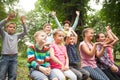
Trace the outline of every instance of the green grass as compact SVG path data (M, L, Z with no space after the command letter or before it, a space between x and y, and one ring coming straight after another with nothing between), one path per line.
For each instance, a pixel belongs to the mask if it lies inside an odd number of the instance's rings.
M18 65L17 76L17 80L30 80L28 77L29 73L27 65L27 58L24 58L18 57Z

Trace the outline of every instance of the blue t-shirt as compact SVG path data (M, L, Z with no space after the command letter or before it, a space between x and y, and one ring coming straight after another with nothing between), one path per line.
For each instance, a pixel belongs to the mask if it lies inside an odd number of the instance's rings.
M80 63L80 59L76 49L76 45L75 44L73 45L70 44L66 45L67 52L69 59L69 63L72 64L78 64L79 61Z

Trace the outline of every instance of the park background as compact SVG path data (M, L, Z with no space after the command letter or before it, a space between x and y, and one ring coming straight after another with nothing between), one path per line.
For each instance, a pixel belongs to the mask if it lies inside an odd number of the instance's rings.
M27 55L26 53L27 47L25 44L26 41L31 41L29 42L34 43L33 36L34 33L39 30L43 28L44 23L51 23L53 29L57 27L57 26L54 20L51 16L51 11L56 11L58 19L62 25L63 23L66 19L71 21L72 25L74 21L76 16L75 11L78 10L80 11L80 17L78 25L76 29L77 30L75 30L79 37L78 43L78 45L81 40L82 42L82 37L81 33L83 29L87 27L91 27L95 29L96 32L94 33L105 32L105 27L109 25L114 33L116 34L119 39L120 39L120 0L34 0L34 4L27 6L27 9L21 6L30 4L31 1L33 1L33 0L23 0L23 3L19 3L22 1L20 0L0 0L0 20L4 19L10 12L14 12L16 13L16 17L14 21L17 25L17 32L22 31L20 23L20 16L25 15L27 20L26 19L27 29L28 33L23 39L19 40L19 46L18 44L19 49L18 58L18 73L17 80L29 80L28 77L29 71L28 73L27 62ZM113 54L115 59L115 61L119 66L120 64L120 41L118 41L118 43L114 46L114 50ZM0 52L1 50L1 44L2 46L1 36L0 38ZM31 6L35 7L31 9ZM24 3L24 2L28 2L29 3ZM94 9L93 7L94 5Z

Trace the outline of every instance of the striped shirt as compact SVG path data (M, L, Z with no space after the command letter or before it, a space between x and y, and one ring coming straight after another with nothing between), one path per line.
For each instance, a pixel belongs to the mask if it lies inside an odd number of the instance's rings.
M28 61L28 67L31 68L36 68L37 66L50 67L50 62L49 64L50 56L49 48L44 48L41 50L39 49L37 44L33 46L31 46L27 49Z

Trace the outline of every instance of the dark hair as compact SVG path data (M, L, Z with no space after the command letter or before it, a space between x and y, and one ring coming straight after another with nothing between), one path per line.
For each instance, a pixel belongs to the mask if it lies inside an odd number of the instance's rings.
M65 20L64 23L64 24L68 23L70 26L71 22L69 20Z
M95 36L95 40L99 39L100 35L100 34L104 34L105 36L105 34L101 32L102 33L97 33Z

